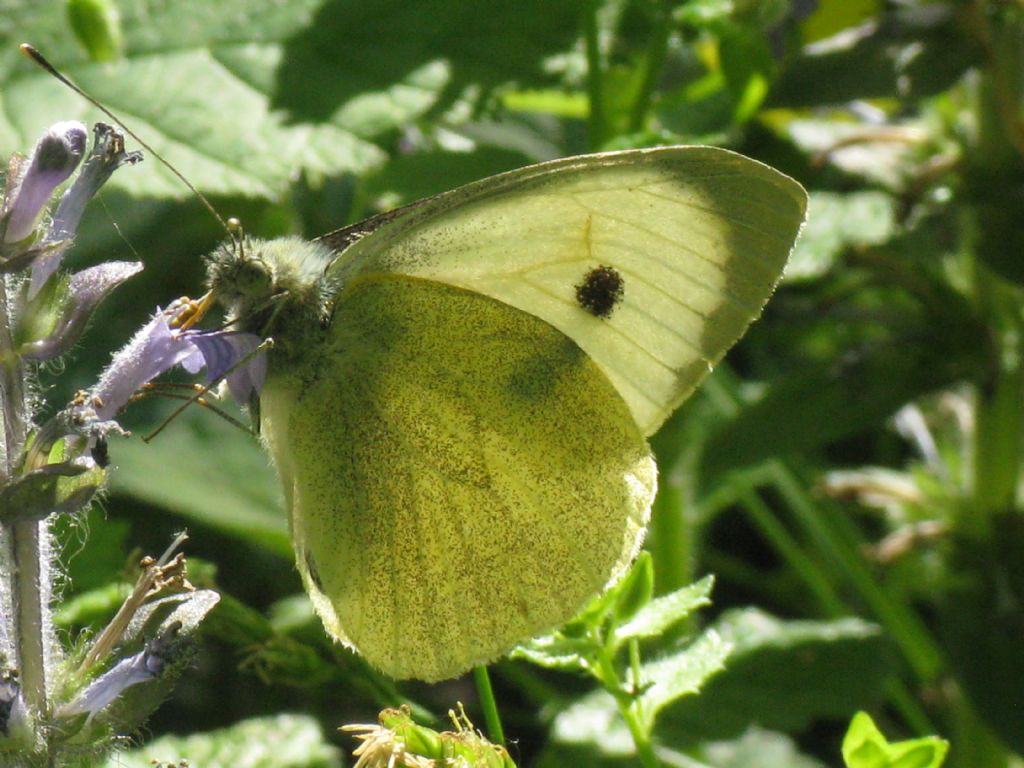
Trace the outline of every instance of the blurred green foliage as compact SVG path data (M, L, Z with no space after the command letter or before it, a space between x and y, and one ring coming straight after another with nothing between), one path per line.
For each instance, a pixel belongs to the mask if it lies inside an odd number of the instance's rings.
M1007 0L533 0L495 5L465 0L294 0L289 3L107 0L119 19L117 55L101 56L57 1L0 0L0 153L24 150L54 120L102 118L98 112L19 58L16 45L28 40L123 119L250 233L316 235L395 205L522 164L585 151L675 143L716 143L752 155L796 177L811 191L810 221L787 276L764 316L704 387L656 436L662 487L647 545L653 579L634 586L620 625L656 595L671 595L710 571L717 575L712 607L633 638L652 665L674 657L708 623L733 649L699 695L665 700L653 744L664 764L732 767L837 765L847 722L864 708L896 739L940 734L952 742L947 765L960 768L1020 766L1024 744L1024 546L1020 486L1024 393L1024 240L1019 222L1024 202L1024 6ZM470 684L394 685L327 640L300 593L273 473L251 437L195 408L149 446L134 438L112 444L112 491L99 510L60 531L71 575L62 618L71 633L108 619L139 552L160 553L175 530L188 525L195 582L223 593L206 624L203 652L146 731L196 735L154 741L152 757L191 752L197 765L243 765L208 757L217 744L264 745L257 765L336 765L352 741L334 732L344 722L372 722L379 708L407 703L419 721L440 726L456 699L480 722ZM142 167L122 170L86 218L71 267L114 258L142 258L146 271L108 301L61 377L43 372L44 395L55 406L94 380L106 359L158 304L203 290L201 256L223 233L183 186L149 154ZM497 697L517 765L610 765L636 762L612 700L584 676L516 660L493 669ZM172 409L154 397L125 415L137 439ZM273 744L310 746L300 759Z

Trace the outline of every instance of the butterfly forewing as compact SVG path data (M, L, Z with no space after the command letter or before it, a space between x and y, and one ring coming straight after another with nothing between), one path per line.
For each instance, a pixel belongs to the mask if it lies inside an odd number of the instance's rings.
M694 388L759 313L778 280L804 218L806 195L798 183L760 163L718 148L676 147L590 155L542 164L488 179L413 205L400 217L388 216L369 235L354 242L332 266L332 274L344 281L363 274L392 273L423 277L487 295L543 319L572 339L594 360L626 402L642 433L650 435ZM595 270L611 270L613 288L593 288Z

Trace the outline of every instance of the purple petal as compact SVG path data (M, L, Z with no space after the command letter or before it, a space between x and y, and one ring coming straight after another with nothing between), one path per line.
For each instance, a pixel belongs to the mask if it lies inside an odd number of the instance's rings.
M94 681L73 701L61 708L59 714L64 717L87 713L89 720L117 700L127 688L156 678L162 671L166 663L164 656L165 650L159 640L151 640L143 650L122 660Z
M105 123L97 123L94 127L94 140L92 149L79 174L72 185L63 195L54 215L51 227L45 238L45 242L54 243L71 239L74 235L86 205L117 168L125 164L133 164L143 160L139 152L125 152L123 135ZM38 292L46 281L59 267L64 248L60 248L34 261L29 294L30 298Z
M143 267L139 262L114 262L103 263L86 269L71 276L68 287L68 295L55 328L47 337L27 344L20 350L24 359L39 360L51 359L65 353L80 337L91 314L101 301L119 284L141 271Z
M197 349L189 335L172 330L169 321L181 307L157 312L147 324L137 332L130 342L116 354L96 386L90 393L100 404L96 409L97 417L101 420L111 419L128 401L131 396L143 386L170 368L193 355Z
M27 169L4 212L3 243L18 243L31 235L40 214L56 187L67 179L74 171L82 157L86 144L86 130L84 125L78 122L71 121L54 124L37 143Z
M254 395L258 395L264 383L266 371L266 356L255 351L263 341L258 335L233 331L206 332L189 333L189 338L200 352L207 369L207 381L214 381L225 375L229 390L236 401L242 404L248 404ZM196 361L191 358L181 364L193 374L203 365L195 365Z

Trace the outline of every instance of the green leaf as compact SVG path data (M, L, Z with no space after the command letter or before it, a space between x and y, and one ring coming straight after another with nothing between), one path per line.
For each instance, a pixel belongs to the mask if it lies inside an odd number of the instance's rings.
M972 49L962 31L962 21L950 6L907 6L899 12L890 12L884 19L845 29L808 47L787 66L773 89L769 102L774 107L820 107L862 99L889 97L911 100L938 93L948 88L975 62L978 52Z
M394 204L403 204L446 191L447 189L521 166L529 160L520 152L493 147L479 147L469 151L457 152L444 150L424 151L401 155L390 162L378 173L366 178L364 195L371 200L380 200Z
M120 56L123 40L120 25L120 16L116 0L67 0L66 7L69 23L76 36L93 61L100 62L114 61Z
M55 624L62 629L91 625L104 620L109 620L132 591L131 585L123 582L119 582L96 588L82 593L62 602L54 613Z
M684 649L641 666L641 688L646 688L640 698L642 715L648 720L648 730L653 729L655 718L665 707L684 697L691 696L701 690L713 677L724 669L726 660L733 650L733 645L713 630L707 630Z
M872 706L883 699L885 681L892 671L893 660L888 643L877 626L852 618L826 622L810 621L782 621L754 608L727 611L712 627L733 647L726 671L709 680L698 699L682 699L661 716L666 723L692 741L733 738L744 732L752 723L783 732L799 732L819 718L847 717L853 708Z
M875 190L842 194L814 191L810 195L808 220L786 267L785 279L789 281L820 277L830 270L846 248L882 244L894 235L896 230L895 211L896 203L892 196Z
M508 83L537 87L554 81L541 67L546 57L569 50L576 41L584 3L580 0L552 3L547 0L521 0L515 3L488 4L470 0L425 0L410 5L384 0L366 0L358 3L330 0L321 4L304 31L290 39L277 78L276 105L290 110L302 119L324 119L332 115L346 126L346 111L353 116L367 109L366 95L387 93L392 102L403 102L413 108L404 111L407 120L430 109L441 109L470 87L484 92ZM428 87L407 80L411 75L434 80Z
M110 441L110 455L118 470L112 473L112 489L115 494L126 494L172 511L200 524L209 526L246 540L256 542L286 557L293 557L282 503L274 470L254 438L208 412L195 408L178 419L155 440L147 444L136 438Z
M908 319L906 329L894 328L900 335L884 343L870 342L840 358L830 356L819 361L807 360L774 383L761 398L743 408L736 416L709 437L702 458L702 470L708 477L754 465L767 459L807 452L849 436L862 433L878 426L907 402L981 371L984 349L976 343L978 326L957 311L954 300L948 318L931 318L929 325ZM862 329L866 336L872 329L866 326ZM855 327L855 323L847 323L847 330Z
M711 742L699 746L694 752L696 756L715 768L826 768L825 764L801 752L791 738L784 734L753 726L735 740Z
M710 594L714 584L714 577L709 575L700 581L671 593L654 599L642 606L632 619L614 629L614 648L619 648L628 640L634 638L647 638L659 636L671 627L689 617L692 613L700 608L711 604Z
M551 741L559 747L579 747L593 745L604 755L618 757L632 757L635 753L634 743L627 727L620 716L616 702L610 694L602 690L580 698L557 715L551 727Z
M673 702L696 693L715 675L722 671L731 646L714 631L704 633L686 647L641 666L640 685L642 689L640 710L650 726L659 712ZM593 743L598 745L605 754L633 754L633 742L619 714L618 707L612 695L603 690L597 690L581 698L558 714L552 727L552 738L563 744Z
M719 25L730 20L736 9L736 3L731 0L692 0L680 5L673 10L673 18L677 23L689 25L699 29L704 28L715 28Z
M940 768L950 747L948 742L935 736L893 743L887 741L866 712L858 712L853 718L843 741L842 754L847 768Z
M643 551L627 575L608 590L590 601L579 614L558 631L536 638L514 649L509 657L522 659L546 668L570 670L587 670L592 668L604 632L608 630L605 621L611 613L616 621L610 628L615 635L610 647L612 654L631 638L651 637L660 633L659 626L666 628L686 617L692 610L710 603L707 598L714 580L710 576L696 584L652 601L650 597L653 592L653 560L649 553ZM628 620L625 625L617 625L621 620Z
M613 618L616 625L615 633L617 634L623 622L627 621L640 611L649 605L654 589L654 570L653 559L650 553L646 551L642 551L628 572L613 588L615 599L613 607Z
M762 30L736 25L728 25L721 32L720 45L721 66L726 82L735 102L734 115L735 122L741 123L751 118L759 108L767 95L774 72L774 62Z
M298 172L315 175L364 172L383 161L383 153L341 125L298 123L270 106L284 47L306 25L321 2L304 0L271 6L251 0L229 0L215 4L192 0L154 6L143 0L124 0L120 4L125 55L115 63L97 64L84 59L78 50L67 45L64 23L53 2L4 4L0 8L7 16L6 34L0 32L0 50L15 52L17 44L28 39L68 76L116 113L197 187L209 193L280 198ZM0 89L4 93L5 117L0 119L0 155L27 148L48 125L59 120L110 121L85 101L19 56L0 57ZM151 157L142 166L114 175L110 183L138 195L184 197L192 193Z
M529 643L515 647L509 654L509 658L524 660L541 667L552 669L560 669L568 671L578 671L590 669L591 665L589 659L594 655L594 642L589 638L568 637L558 632L532 639Z
M877 16L882 9L882 0L821 0L812 14L801 23L801 38L806 44L828 37L847 28L861 24Z
M65 462L50 464L21 476L0 490L0 515L8 522L19 520L40 520L53 513L74 513L86 506L105 482L106 471L94 463L87 467L78 463Z
M243 765L249 768L339 768L343 765L341 752L326 741L318 723L312 717L285 714L272 717L256 718L240 722L228 728L186 736L165 736L141 748L118 753L106 763L106 768L152 768L155 761L177 766L182 759L194 766L205 768L236 768Z

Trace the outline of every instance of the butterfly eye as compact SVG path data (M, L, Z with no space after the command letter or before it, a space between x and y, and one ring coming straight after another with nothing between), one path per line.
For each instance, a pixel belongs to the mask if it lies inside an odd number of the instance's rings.
M261 259L250 258L238 262L232 280L235 289L240 295L256 298L264 298L272 293L273 279L270 266Z

